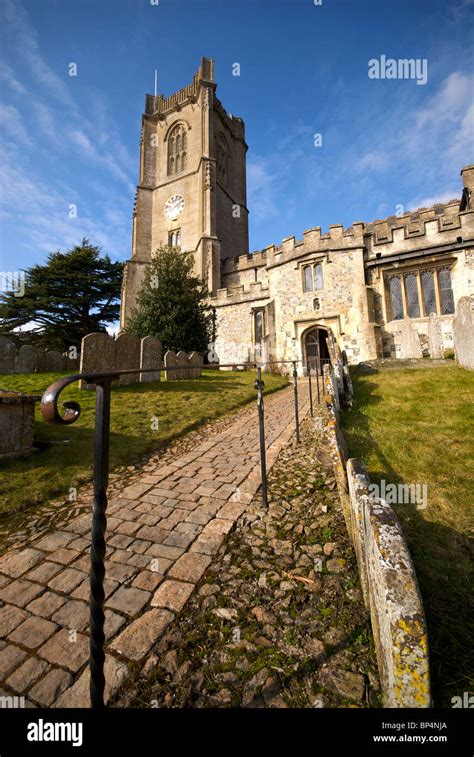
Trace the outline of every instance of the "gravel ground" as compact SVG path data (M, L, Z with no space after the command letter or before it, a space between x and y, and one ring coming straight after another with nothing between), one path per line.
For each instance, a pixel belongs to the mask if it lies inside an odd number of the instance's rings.
M300 446L292 442L280 454L269 475L269 508L264 510L259 496L253 500L204 576L183 612L163 636L137 679L120 691L111 706L157 707L380 707L378 674L368 614L363 603L354 553L349 539L324 438L315 423L309 419L303 423Z

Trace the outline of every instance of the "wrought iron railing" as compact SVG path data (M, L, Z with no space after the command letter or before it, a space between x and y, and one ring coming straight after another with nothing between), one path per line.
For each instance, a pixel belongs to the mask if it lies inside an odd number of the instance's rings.
M77 421L81 413L80 405L73 401L62 402L63 413L59 412L58 405L61 394L66 387L80 380L96 387L94 442L93 457L93 501L90 562L89 639L90 651L89 663L90 671L90 699L92 708L103 708L105 683L104 668L105 657L104 610L105 593L104 588L106 543L105 538L107 522L107 492L109 469L110 412L112 383L124 375L176 371L176 367L147 368L129 369L104 373L80 373L57 380L44 392L41 402L41 412L47 423L69 425ZM207 365L202 367L203 371L219 368L241 368L257 370L254 386L257 391L262 501L264 506L268 506L264 408L264 382L262 378L262 365L248 363L239 363ZM296 441L300 443L297 364L302 361L271 361L263 363L265 367L291 363L293 367L294 407ZM310 411L312 417L314 413L311 376L311 368L307 365L306 372L308 376ZM321 364L313 374L316 378L318 405L321 397L319 383L321 369ZM179 366L178 371L195 370L196 366Z

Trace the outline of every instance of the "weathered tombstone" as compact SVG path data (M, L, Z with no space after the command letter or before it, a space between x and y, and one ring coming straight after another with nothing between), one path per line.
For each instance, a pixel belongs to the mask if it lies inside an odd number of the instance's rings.
M37 368L38 356L39 350L35 347L27 345L22 345L18 352L17 359L16 372L21 373L29 373L36 372Z
M429 317L428 328L429 355L432 359L442 358L444 353L443 348L443 342L438 317L435 313L431 313Z
M38 350L37 359L37 371L42 372L52 370L51 368L48 368L47 351L42 349Z
M34 425L34 402L41 399L41 395L26 395L19 392L0 390L0 460L2 459L24 455L33 451Z
M464 297L459 299L456 310L456 314L453 320L453 336L455 353L458 364L467 369L474 370L474 298Z
M54 371L61 372L66 370L66 361L63 355L59 351L51 350L46 353L46 371Z
M148 336L141 339L140 358L140 369L151 369L156 368L157 370L153 372L144 373L140 373L140 382L160 381L160 374L162 346L160 340L153 336Z
M176 360L178 368L177 373L177 378L180 380L187 380L189 377L188 361L188 357L187 352L179 351L176 356Z
M409 321L404 321L400 323L397 335L399 342L399 354L396 356L401 359L422 358L422 351L419 337L417 331L412 326Z
M82 340L81 349L80 372L85 373L109 372L115 370L115 341L106 333L96 332L87 335ZM94 389L95 385L80 381L80 389Z
M164 360L164 367L169 370L165 370L166 380L169 381L177 380L178 377L176 353L173 351L169 350L165 353Z
M190 370L188 370L189 378L194 379L200 378L202 374L203 359L202 355L196 352L191 352L188 356L188 363L190 366Z
M140 369L140 339L131 334L124 332L115 339L115 355L114 370ZM139 372L136 373L124 374L120 377L119 382L121 385L133 383L139 381Z
M16 349L14 343L6 337L0 336L0 374L11 374L16 372Z

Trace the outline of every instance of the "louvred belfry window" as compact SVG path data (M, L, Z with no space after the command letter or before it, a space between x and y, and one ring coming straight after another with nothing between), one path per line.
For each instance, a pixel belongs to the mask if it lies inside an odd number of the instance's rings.
M187 134L186 127L182 124L178 124L171 133L168 140L168 175L178 174L185 170L187 166Z

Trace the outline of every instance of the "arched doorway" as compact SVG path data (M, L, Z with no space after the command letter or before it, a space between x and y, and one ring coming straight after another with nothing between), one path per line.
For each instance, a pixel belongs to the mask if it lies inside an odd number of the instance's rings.
M320 374L324 364L330 362L330 355L327 341L330 337L328 329L319 326L308 330L304 336L304 352L306 368L310 367L311 373L316 372L319 366Z

